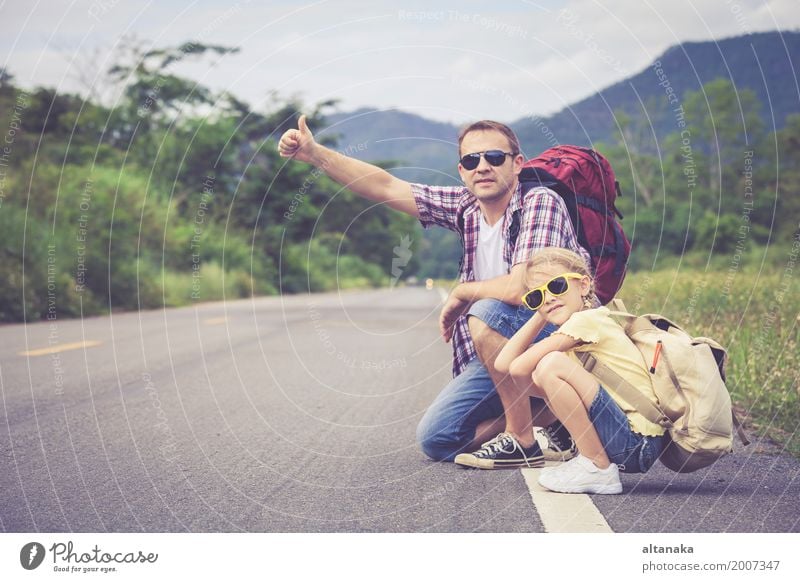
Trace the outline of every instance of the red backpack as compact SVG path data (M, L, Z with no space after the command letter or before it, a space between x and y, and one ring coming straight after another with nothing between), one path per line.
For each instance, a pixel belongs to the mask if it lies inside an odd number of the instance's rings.
M611 300L622 285L630 252L631 246L617 218L622 216L615 206L616 197L621 194L614 172L606 158L592 149L566 145L551 148L525 163L519 177L524 192L535 186L544 186L554 191L564 199L580 245L589 252L595 274L595 287L597 296L604 305Z

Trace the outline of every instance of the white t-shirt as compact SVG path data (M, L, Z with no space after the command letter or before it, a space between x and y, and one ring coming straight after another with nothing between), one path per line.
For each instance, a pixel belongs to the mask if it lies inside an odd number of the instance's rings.
M480 225L474 269L475 280L481 281L509 274L503 256L503 219L497 221L493 226L489 226L482 215Z

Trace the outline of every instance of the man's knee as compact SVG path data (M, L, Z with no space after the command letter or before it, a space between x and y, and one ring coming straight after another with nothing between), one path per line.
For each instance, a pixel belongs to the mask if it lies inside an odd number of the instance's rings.
M504 308L508 307L500 301L495 299L481 299L474 304L470 309L467 315L467 322L471 337L479 353L486 342L496 343L497 339L505 339L503 335L492 326L498 324L498 313Z
M474 320L479 321L488 327L492 327L489 324L497 319L498 315L510 307L498 299L489 298L485 298L477 301L471 306L468 312L468 320Z
M439 394L420 420L416 432L417 441L423 453L435 461L453 461L456 455L467 449L474 439L476 424L484 418L502 415L502 407L488 372L478 359L473 359L458 376L452 379Z
M469 314L467 320L468 326L473 343L479 345L484 339L488 333L498 333L493 330L482 320L476 316Z
M417 427L417 441L423 453L431 459L435 461L452 461L463 444L457 439L455 435L445 429L439 428L427 421L424 417Z

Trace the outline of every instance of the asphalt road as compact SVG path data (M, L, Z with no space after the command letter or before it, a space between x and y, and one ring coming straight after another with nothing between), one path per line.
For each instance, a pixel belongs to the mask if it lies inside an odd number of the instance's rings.
M411 288L204 304L186 308L0 327L0 527L3 531L84 532L424 532L540 532L545 531L520 471L474 471L426 460L415 445L415 427L424 410L450 377L450 347L439 340L436 323L441 298L437 292ZM800 532L800 462L758 442L697 474L676 475L658 465L645 476L623 476L624 495L591 497L613 530L619 532Z

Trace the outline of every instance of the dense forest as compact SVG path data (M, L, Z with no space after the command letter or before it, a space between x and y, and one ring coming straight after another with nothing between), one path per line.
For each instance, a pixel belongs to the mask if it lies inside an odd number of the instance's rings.
M360 199L309 166L279 158L274 142L304 111L319 138L348 155L362 156L372 143L337 137L338 119L332 101L309 107L296 100L273 97L269 111L255 111L231 94L217 93L173 73L177 63L227 54L235 49L189 42L180 46L148 51L127 44L104 77L105 96L64 94L48 88L24 89L15 84L13 72L0 70L0 266L6 281L0 288L0 321L21 321L101 313L111 309L170 306L225 298L393 284L410 276L453 277L458 263L459 246L444 233L422 235L417 221ZM617 130L613 137L593 145L610 159L625 192L618 205L626 216L623 223L633 243L632 269L650 268L660 258L693 253L732 257L760 245L790 243L800 219L800 115L788 115L782 127L764 122L771 110L756 94L723 78L709 81L699 89L679 93L669 82L659 83L660 97L651 97L639 113L621 109L609 114ZM401 176L408 169L402 161L385 161L384 165ZM453 182L456 173L430 167L429 173ZM661 130L654 130L651 114L657 111Z
M727 78L707 82L701 90L685 92L682 96L665 91L664 100L670 108L674 129L662 139L655 141L647 115L633 117L618 111L614 116L621 130L615 144L595 144L610 159L625 192L618 206L627 215L624 224L638 252L633 264L634 268L647 266L645 259L659 252L669 255L682 255L690 251L725 256L761 245L788 245L800 226L800 185L797 180L800 167L800 114L789 115L782 129L767 131L763 119L766 109L752 90L738 90Z
M15 85L12 72L0 70L0 124L4 140L0 154L0 270L6 278L0 289L0 321L17 321L101 313L111 309L168 306L217 299L389 283L397 244L417 227L412 219L359 199L307 165L279 158L274 142L287 127L294 126L303 104L275 97L270 110L258 112L228 93L215 93L172 72L178 62L225 54L235 49L189 42L180 46L146 52L131 44L121 51L104 77L111 103L43 88L27 91ZM312 131L322 125L328 102L306 111ZM415 260L407 258L403 267L413 273Z

